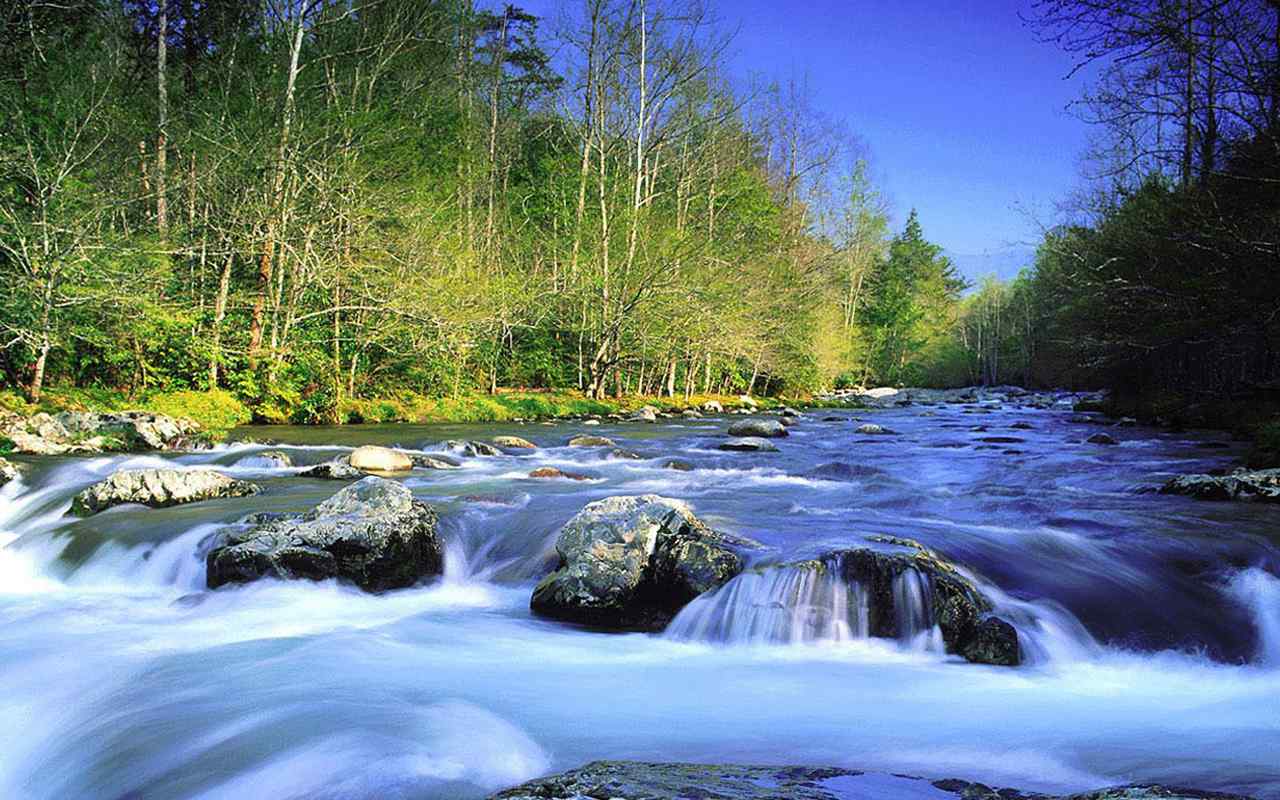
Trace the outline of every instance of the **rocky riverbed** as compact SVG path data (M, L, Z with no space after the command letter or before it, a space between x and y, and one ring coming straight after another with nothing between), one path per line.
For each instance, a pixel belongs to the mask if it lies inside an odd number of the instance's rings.
M686 414L515 425L241 429L238 442L202 450L150 449L124 454L11 455L0 497L1 725L23 735L0 756L0 797L211 798L254 796L477 798L539 779L510 796L662 796L683 780L695 796L829 796L985 797L988 786L1053 797L1139 783L1280 799L1280 731L1273 709L1280 685L1280 561L1272 505L1159 492L1188 475L1254 481L1233 471L1242 447L1212 434L1149 429L1090 412L1092 397L999 390L877 392L847 400L849 407L733 414L709 407ZM717 764L812 764L820 767L674 767L680 760ZM612 763L550 778L596 759L639 760L661 768ZM1151 788L1095 797L1198 796Z

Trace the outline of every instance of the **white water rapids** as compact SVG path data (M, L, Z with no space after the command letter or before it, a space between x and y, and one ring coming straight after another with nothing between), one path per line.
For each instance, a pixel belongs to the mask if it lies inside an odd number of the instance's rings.
M250 458L264 447L238 445L198 454L28 460L24 477L0 490L0 797L29 799L477 798L527 779L601 758L837 765L1056 792L1148 780L1280 798L1280 562L1273 507L1204 503L1134 492L1171 474L1223 465L1233 452L1198 450L1199 437L1125 428L1120 448L1093 448L1062 411L895 410L874 417L904 435L871 442L854 434L849 412L807 414L774 455L717 452L723 419L595 428L646 457L633 461L563 444L576 425L442 429L406 427L255 431L283 439L297 464L316 463L363 441L432 449L445 439L518 432L542 446L537 452L466 460L458 471L416 470L405 483L439 510L448 566L442 581L374 597L334 583L275 582L204 592L203 548L217 531L253 512L309 509L343 484L305 479ZM1030 663L1016 669L968 664L943 652L921 586L907 575L899 583L902 641L867 638L867 597L828 575L784 568L752 570L687 607L664 635L593 633L530 616L532 582L548 569L555 532L583 504L603 496L649 492L685 499L710 525L764 542L763 565L808 558L879 533L913 537L964 565L1018 630ZM74 493L120 467L211 465L263 485L263 495L159 510L123 506L82 521L64 515ZM984 448L972 425L1004 428L1017 420L1034 424L1016 447ZM590 483L525 479L535 465L591 474ZM673 455L693 463L691 473L663 467Z

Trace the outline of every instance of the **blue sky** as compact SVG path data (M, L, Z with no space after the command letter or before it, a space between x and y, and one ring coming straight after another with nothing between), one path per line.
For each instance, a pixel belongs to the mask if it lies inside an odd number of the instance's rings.
M1024 208L1051 222L1054 204L1079 183L1079 157L1086 147L1087 127L1063 109L1080 91L1080 80L1063 80L1073 63L1069 55L1038 41L1017 15L1029 10L1029 0L816 0L788 3L765 0L712 0L722 21L739 29L732 49L738 70L778 75L807 75L817 105L866 140L878 178L892 200L899 225L911 207L918 208L927 236L954 253L982 253L1036 240L1039 228L1018 208Z
M1030 11L1030 0L708 0L723 26L738 31L730 50L735 75L807 79L817 108L843 123L868 146L875 176L893 204L896 228L912 207L918 208L927 236L954 254L996 253L1017 245L1021 251L1038 239L1037 221L1053 222L1053 206L1079 184L1079 157L1086 147L1087 128L1064 109L1080 93L1080 79L1064 80L1073 63L1070 56L1038 40L1017 14ZM527 0L521 5L533 13L555 15L559 0Z

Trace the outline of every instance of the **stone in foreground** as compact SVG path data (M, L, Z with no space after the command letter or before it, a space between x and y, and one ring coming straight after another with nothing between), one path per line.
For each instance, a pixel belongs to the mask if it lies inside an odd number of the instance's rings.
M181 470L177 469L119 470L106 479L84 490L74 497L71 512L83 516L95 514L112 506L131 503L160 508L212 499L248 496L259 492L260 488L249 482L234 479L210 469Z
M1227 475L1196 474L1179 476L1170 480L1160 489L1160 493L1189 496L1201 500L1221 501L1234 500L1248 500L1271 503L1280 502L1280 468L1257 470L1239 469Z
M436 515L430 507L413 498L411 491L397 482L371 476L347 486L303 516L269 520L246 531L229 533L207 556L207 583L210 589L229 583L243 583L263 578L323 580L333 578L348 581L365 590L375 592L411 586L423 578L439 575L443 569L443 546L436 532Z
M682 502L654 495L612 497L588 504L562 528L555 546L560 559L559 568L539 582L531 599L531 609L539 615L600 628L616 630L661 630L680 609L699 594L717 588L741 571L742 559L727 546L727 538L705 526Z
M618 761L596 761L574 770L538 779L491 796L490 800L689 800L891 800L895 798L923 798L972 800L1249 800L1243 797L1151 785L1135 785L1103 789L1070 796L1053 796L988 786L958 779L929 780L912 776L859 771L845 768L802 766L758 766Z

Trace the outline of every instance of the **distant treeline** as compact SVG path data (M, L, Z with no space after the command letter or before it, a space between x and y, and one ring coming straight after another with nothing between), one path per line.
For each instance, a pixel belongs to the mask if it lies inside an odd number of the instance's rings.
M1155 409L1236 399L1280 398L1280 49L1280 3L1273 0L1188 0L1140 2L1113 0L1043 0L1036 4L1038 31L1092 65L1098 79L1075 109L1099 128L1089 191L1070 204L1072 222L1048 230L1032 267L1008 285L990 282L966 300L955 335L971 377L992 382L1108 386Z

